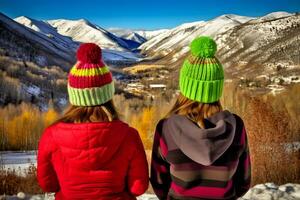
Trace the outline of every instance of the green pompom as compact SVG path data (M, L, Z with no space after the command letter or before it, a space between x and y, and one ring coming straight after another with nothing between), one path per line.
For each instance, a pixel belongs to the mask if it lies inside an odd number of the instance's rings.
M206 36L201 36L197 38L196 38L191 42L190 47L192 55L199 57L208 58L213 58L217 49L217 45L215 41L210 37Z

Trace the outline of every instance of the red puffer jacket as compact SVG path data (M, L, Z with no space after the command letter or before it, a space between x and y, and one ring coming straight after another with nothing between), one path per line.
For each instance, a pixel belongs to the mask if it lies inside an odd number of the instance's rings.
M72 124L59 123L47 128L40 139L38 151L37 172L38 181L42 189L46 192L56 192L55 199L60 200L78 199L85 200L130 200L137 199L134 197L144 193L148 187L148 167L142 142L137 131L121 121L115 121L111 122L103 122Z

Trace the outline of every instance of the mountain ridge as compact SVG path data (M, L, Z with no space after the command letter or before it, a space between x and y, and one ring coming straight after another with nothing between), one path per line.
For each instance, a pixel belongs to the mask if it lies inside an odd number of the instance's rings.
M47 106L44 102L51 100L60 106L64 106L66 102L66 82L67 72L75 62L75 52L79 44L83 42L95 42L103 48L103 59L110 67L117 81L117 90L133 94L151 95L148 91L137 93L138 88L133 88L127 83L136 82L165 83L172 90L176 81L180 67L189 50L189 43L196 37L200 35L209 35L215 39L219 47L216 55L223 64L226 75L226 81L240 79L242 84L252 85L258 85L275 90L282 90L283 86L277 84L300 82L300 54L298 46L300 46L300 15L285 13L271 13L260 18L254 18L230 14L222 15L208 21L200 21L185 23L171 29L154 31L128 30L119 30L119 36L113 31L109 31L84 19L78 20L50 20L46 21L33 19L23 16L13 20L0 13L0 82L5 84L0 85L3 92L0 96L0 104L4 105L11 102L16 103L21 101L34 102L43 109ZM138 75L127 74L131 71L138 71ZM123 67L132 68L137 70L123 69Z

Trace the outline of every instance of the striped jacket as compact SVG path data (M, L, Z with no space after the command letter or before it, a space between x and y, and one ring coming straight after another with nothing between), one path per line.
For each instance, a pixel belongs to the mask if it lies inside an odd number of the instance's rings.
M185 116L173 115L167 119L160 121L157 126L154 138L151 166L151 175L150 180L153 188L159 199L176 199L181 200L204 199L236 199L246 193L250 186L251 175L249 151L244 123L240 117L227 111L222 111L205 120L205 129L200 128L187 118Z

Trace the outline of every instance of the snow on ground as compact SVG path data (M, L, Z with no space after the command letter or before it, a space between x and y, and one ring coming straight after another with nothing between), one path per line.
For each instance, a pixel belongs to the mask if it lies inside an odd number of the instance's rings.
M69 101L65 98L59 98L58 102L59 102L60 105L65 106L68 102Z
M299 200L300 198L300 184L293 184L289 183L284 185L278 186L273 183L267 183L263 184L259 184L250 189L243 197L238 200Z
M284 185L278 186L273 183L267 183L263 184L259 184L250 189L242 198L239 198L239 200L299 200L300 198L300 184L293 184L289 183ZM27 195L21 192L16 195L12 196L8 196L4 198L0 196L0 199L13 200L23 199L30 200L54 200L54 195L52 194L38 195L31 196ZM137 198L139 200L158 200L158 199L155 195L151 194L145 194Z
M0 151L0 167L4 167L2 168L7 169L15 170L21 175L28 169L30 165L36 165L36 151Z
M41 92L41 90L38 86L34 85L28 85L22 84L22 86L23 90L27 92L28 94L38 96Z
M19 200L23 199L28 200L54 200L54 194L35 195L31 196L29 195L25 195L25 194L21 192L16 195L12 196L0 196L0 200ZM147 194L137 197L138 200L158 200L158 199L155 195L151 194Z
M267 183L263 184L259 184L250 189L243 197L238 200L300 200L300 184L295 184L289 183L279 186L278 186L273 183ZM4 151L0 153L0 165L6 169L11 168L9 169L14 169L22 175L21 172L25 170L32 164L36 165L36 151ZM54 194L36 195L32 196L26 195L21 192L14 196L5 196L7 197L0 196L0 200L4 199L11 200L25 199L28 200L54 200ZM152 194L146 194L139 197L138 196L138 200L157 200L156 196ZM289 143L286 147L287 149L291 149L293 152L295 149L299 149L299 145L298 141L293 143Z
M296 142L287 143L283 143L284 147L284 148L287 153L298 152L300 151L300 141L296 141Z

